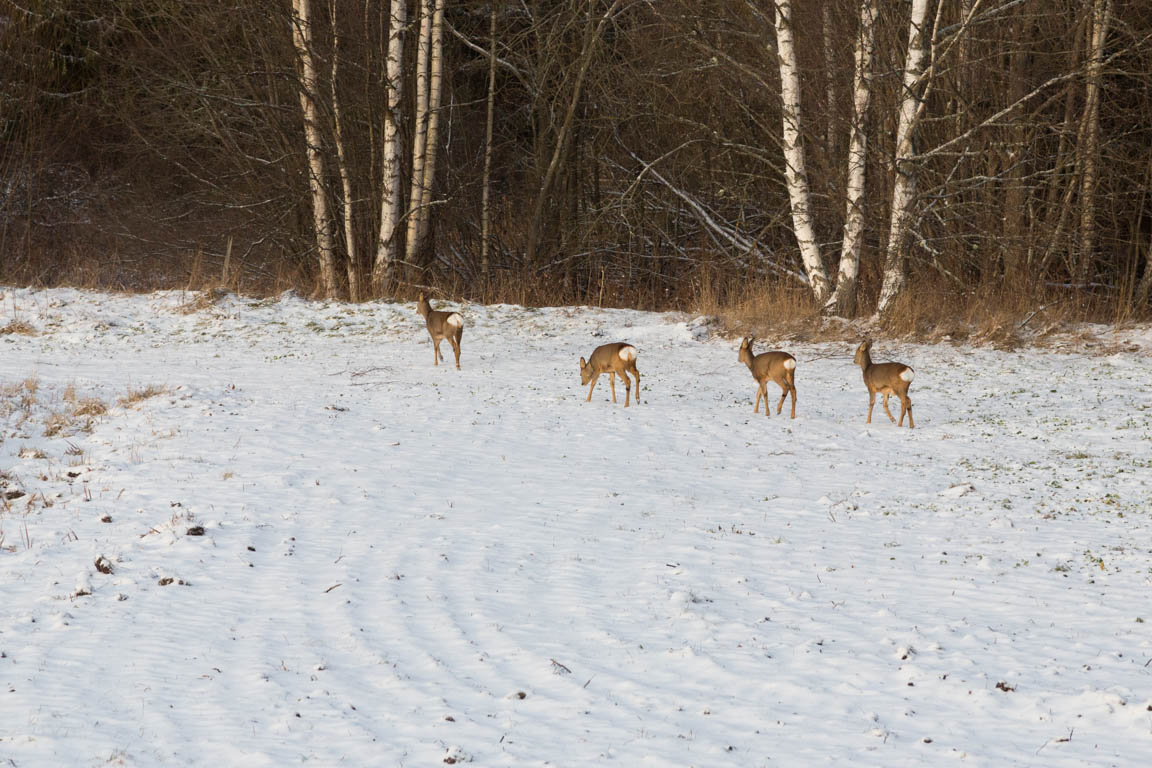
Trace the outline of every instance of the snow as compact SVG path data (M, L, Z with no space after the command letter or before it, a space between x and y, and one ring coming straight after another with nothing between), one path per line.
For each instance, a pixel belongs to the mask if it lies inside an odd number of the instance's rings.
M617 310L451 305L466 319L461 369L431 365L431 342L413 304L310 303L291 293L264 301L229 296L194 310L195 294L122 295L64 290L5 289L0 324L22 319L38 333L0 335L0 494L13 497L0 506L0 764L21 766L154 765L623 765L628 766L925 765L1145 766L1152 757L1152 402L1148 328L1117 332L1093 351L1016 350L878 342L873 355L915 366L916 430L898 429L879 410L866 426L867 392L848 343L761 343L796 355L797 419L752 413L756 384L708 318ZM606 386L585 404L577 360L602 342L634 343L644 380L640 407L613 406Z

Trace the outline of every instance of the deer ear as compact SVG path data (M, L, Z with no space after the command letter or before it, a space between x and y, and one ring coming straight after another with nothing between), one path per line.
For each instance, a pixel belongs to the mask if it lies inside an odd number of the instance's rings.
M582 356L580 359L580 364L581 368L585 367L586 366L586 362L584 358Z

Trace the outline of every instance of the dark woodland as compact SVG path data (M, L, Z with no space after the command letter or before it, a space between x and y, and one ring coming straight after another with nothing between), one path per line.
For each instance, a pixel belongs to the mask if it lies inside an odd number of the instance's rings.
M931 317L980 311L1051 312L1111 322L1148 318L1152 277L1152 19L1147 0L598 0L465 2L441 0L0 0L0 281L25 285L73 285L129 290L222 287L256 294L287 290L330 299L412 298L420 289L463 300L695 309L738 304L757 294L813 315Z

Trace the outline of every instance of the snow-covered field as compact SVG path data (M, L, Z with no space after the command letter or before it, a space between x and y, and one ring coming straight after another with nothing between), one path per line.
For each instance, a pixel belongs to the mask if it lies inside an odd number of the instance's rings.
M732 341L683 316L576 308L464 307L463 370L432 366L431 345L413 304L348 305L229 297L189 313L194 296L174 292L141 296L7 289L0 326L18 319L37 333L0 335L0 761L3 766L546 765L696 766L923 765L1149 766L1152 754L1152 331L1129 330L1111 355L877 343L874 356L912 364L916 430L896 429L879 410L866 426L867 395L848 344L781 345L797 356L798 419L751 413L755 386ZM586 405L576 362L598 344L619 339L638 347L643 404L613 407L605 378Z

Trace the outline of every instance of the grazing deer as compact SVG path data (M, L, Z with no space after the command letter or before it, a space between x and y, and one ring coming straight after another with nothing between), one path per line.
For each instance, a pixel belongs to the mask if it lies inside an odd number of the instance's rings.
M617 403L615 389L615 378L618 374L624 381L626 397L625 408L630 405L630 383L627 371L631 372L635 380L635 389L638 405L640 401L640 375L636 366L637 350L633 346L626 343L612 343L600 346L595 349L586 363L584 357L580 358L581 385L591 383L586 401L589 402L599 376L603 373L609 372L613 403Z
M464 321L460 314L450 311L439 311L433 310L424 293L418 295L417 306L418 311L425 319L427 328L434 345L434 366L443 358L439 348L441 340L447 338L453 348L457 369L460 369L461 339L464 325Z
M905 414L907 414L910 429L914 427L911 401L907 394L909 386L914 378L914 371L909 366L894 362L874 364L869 356L873 341L869 339L859 345L853 361L862 368L864 381L869 391L869 405L867 423L871 423L871 418L877 391L883 395L882 405L891 421L896 422L889 409L888 400L890 395L894 394L901 400L901 412L898 426L902 426Z
M776 412L781 413L785 398L791 393L791 419L796 417L796 389L794 381L794 371L797 363L792 355L779 351L770 351L757 355L753 354L754 336L742 340L739 352L739 361L746 364L758 384L754 412L758 412L760 401L764 400L766 417L770 415L766 384L771 380L781 387L782 393Z

